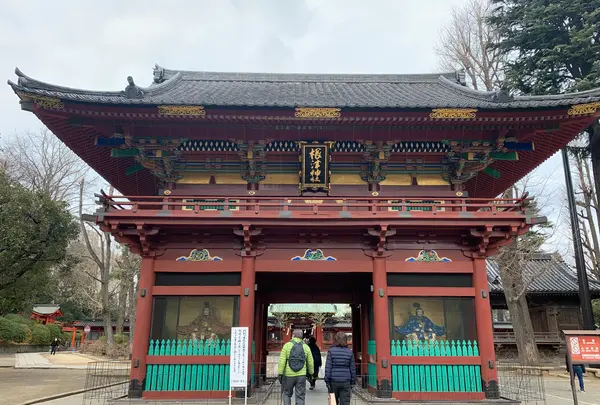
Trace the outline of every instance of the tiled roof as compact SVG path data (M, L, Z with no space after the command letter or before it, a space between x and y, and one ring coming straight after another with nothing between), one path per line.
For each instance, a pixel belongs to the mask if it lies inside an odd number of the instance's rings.
M332 304L274 304L269 307L269 313L328 313L332 314L336 313L336 305Z
M575 271L568 266L565 262L553 258L548 254L539 254L526 261L524 271L526 281L534 279L528 287L528 294L577 294L579 288ZM492 259L487 259L487 268L489 288L491 293L502 293L503 291L497 262ZM600 296L600 283L590 275L589 277L590 291L596 296Z
M121 91L89 91L53 85L30 78L17 69L18 83L9 82L14 91L23 91L40 95L81 102L117 104L230 106L275 107L406 108L473 108L496 109L551 107L600 101L600 89L555 96L520 96L512 97L496 92L477 91L465 87L463 74L457 73L400 75L380 74L289 74L201 72L169 70L156 66L154 74L156 83L146 88L137 87L143 92L140 98L129 98Z
M32 311L39 314L44 315L50 315L55 313L60 310L60 305L50 304L40 304L34 306Z
M87 326L94 327L104 327L104 322L100 320L101 321L94 320L90 320L88 321L75 321L73 322L73 326L78 327L83 327ZM125 319L123 327L129 327L129 321ZM112 327L116 327L116 321L112 321Z

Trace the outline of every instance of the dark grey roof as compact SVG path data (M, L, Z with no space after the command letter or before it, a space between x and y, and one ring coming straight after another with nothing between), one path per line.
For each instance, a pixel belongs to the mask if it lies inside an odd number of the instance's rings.
M528 288L528 294L576 294L579 289L576 274L564 261L553 258L548 254L539 254L526 261L524 272L525 276L525 280L533 280ZM489 287L490 293L502 293L503 290L497 262L492 259L487 259L487 270ZM600 283L590 275L589 277L590 291L596 295L600 295Z
M197 72L169 70L156 66L154 71L155 83L146 88L139 88L143 93L140 98L128 98L123 91L102 92L77 89L52 85L30 78L17 69L18 83L9 82L14 91L21 91L68 100L95 103L158 105L165 104L180 105L276 107L340 107L373 108L482 108L486 109L551 107L600 101L600 89L557 96L520 96L512 98L498 92L475 91L466 87L460 73L401 75L375 74L368 75L348 74L282 74Z
M77 320L73 322L73 326L78 327L84 326L97 327L104 327L104 322L99 320ZM129 320L125 320L123 326L125 327L129 327ZM112 321L112 327L116 327L116 321Z

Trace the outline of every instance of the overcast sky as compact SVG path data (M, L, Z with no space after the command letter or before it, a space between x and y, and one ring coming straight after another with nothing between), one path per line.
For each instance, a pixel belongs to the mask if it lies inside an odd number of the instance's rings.
M18 66L24 73L38 80L70 87L98 90L123 90L127 83L125 78L130 74L140 86L148 86L152 80L152 68L156 62L166 68L188 70L318 73L427 73L439 71L435 51L439 31L449 20L452 7L463 4L466 0L429 0L425 1L375 0L267 0L121 1L107 0L98 2L30 0L26 1L3 1L0 8L0 77L15 81L14 68ZM41 124L32 114L20 110L18 99L7 84L0 86L0 136L5 137L27 130L37 130ZM535 184L544 184L544 213L556 220L564 200L563 173L559 156L554 156L535 173Z

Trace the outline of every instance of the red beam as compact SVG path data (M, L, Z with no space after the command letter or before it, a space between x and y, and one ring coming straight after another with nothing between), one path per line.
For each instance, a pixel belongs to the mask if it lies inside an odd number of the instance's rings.
M452 297L459 297L463 296L470 297L475 297L475 289L470 287L393 287L387 287L387 294L390 296L421 296Z
M196 296L211 295L241 295L241 286L154 286L152 290L152 295L156 296L175 295L192 295Z

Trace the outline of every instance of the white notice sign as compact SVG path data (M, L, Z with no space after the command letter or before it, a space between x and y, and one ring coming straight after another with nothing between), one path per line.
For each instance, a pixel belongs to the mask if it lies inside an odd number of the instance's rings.
M248 349L249 331L249 327L232 327L231 332L230 367L230 388L246 388L248 383L248 358L249 354Z

